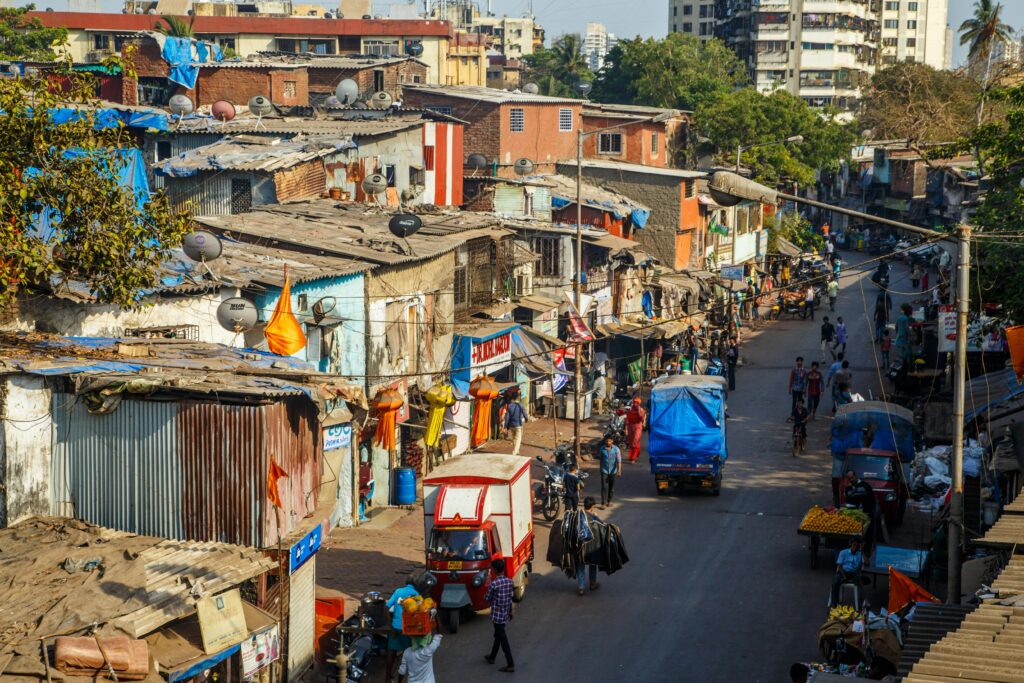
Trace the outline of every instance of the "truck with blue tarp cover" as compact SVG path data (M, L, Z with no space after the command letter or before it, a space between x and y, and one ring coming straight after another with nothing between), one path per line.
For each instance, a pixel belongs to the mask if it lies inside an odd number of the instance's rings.
M726 380L721 377L698 375L677 375L659 381L651 388L648 446L651 471L654 475L659 496L674 488L694 487L720 495L723 469L727 458L726 423Z

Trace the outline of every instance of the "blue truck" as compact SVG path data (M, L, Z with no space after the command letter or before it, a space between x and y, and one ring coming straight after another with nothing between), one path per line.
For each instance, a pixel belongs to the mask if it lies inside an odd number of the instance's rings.
M709 491L715 496L720 495L723 469L727 458L726 427L726 380L721 377L701 375L676 375L659 381L651 388L648 446L651 471L655 478L658 494L663 496L671 489L696 488Z

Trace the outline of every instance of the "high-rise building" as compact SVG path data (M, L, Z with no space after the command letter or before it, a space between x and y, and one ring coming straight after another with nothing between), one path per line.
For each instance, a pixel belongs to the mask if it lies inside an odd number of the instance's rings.
M948 0L882 0L881 5L881 66L906 61L923 63L938 69L949 68L946 61L948 32L947 33Z
M969 74L976 78L983 78L987 70L990 76L997 75L1009 69L1016 71L1024 67L1024 43L1022 43L1022 34L1015 34L1005 41L997 41L992 45L991 54L991 59L983 58L979 55L969 57L967 66Z
M618 40L614 34L608 33L605 26L599 23L588 23L583 41L582 51L588 62L589 69L595 72L599 71L603 66L605 58L610 50L617 44Z
M689 34L704 40L714 37L716 30L716 0L669 0L669 11L668 26L670 32Z

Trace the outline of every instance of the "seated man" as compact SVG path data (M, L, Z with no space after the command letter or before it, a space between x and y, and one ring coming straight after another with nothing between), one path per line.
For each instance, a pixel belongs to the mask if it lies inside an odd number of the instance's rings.
M863 564L862 542L858 539L852 539L850 547L839 552L836 562L836 571L833 578L830 605L835 606L838 602L840 586L844 583L852 583L859 588L860 584L861 571Z

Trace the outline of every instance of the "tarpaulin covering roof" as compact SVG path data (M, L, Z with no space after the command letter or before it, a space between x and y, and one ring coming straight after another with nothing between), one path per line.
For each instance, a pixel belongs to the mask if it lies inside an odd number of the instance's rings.
M582 202L584 206L610 213L617 219L631 217L635 226L641 228L645 227L651 213L650 208L621 194L583 182L581 189ZM552 208L559 209L576 203L576 181L562 175L546 175L539 177L552 186Z
M175 178L192 177L203 171L237 170L271 172L291 167L344 150L357 147L350 138L328 138L319 136L312 140L297 138L286 140L246 136L242 137L228 137L209 145L193 149L153 165L158 174Z
M71 105L50 108L51 120L58 125L80 120L89 112L94 116L94 127L103 129L123 126L131 128L151 129L165 132L168 128L168 114L162 110L146 107L138 107L103 101L96 101L86 105Z
M250 115L241 115L228 122L215 121L211 116L195 114L183 118L175 129L176 134L245 134L266 136L289 134L302 134L308 136L324 135L337 137L346 136L354 138L385 135L422 127L427 117L420 111L399 110L378 119L322 118L312 118L296 116L265 116L259 118L259 129L256 128L257 117ZM358 110L373 112L378 110Z
M880 401L861 401L839 407L832 424L831 452L836 459L845 454L848 449L867 448L897 452L902 460L909 462L915 457L914 440L914 420L912 412L901 406Z
M969 421L982 414L1019 395L1024 393L1024 384L1018 383L1013 368L1006 368L972 378L968 383L965 410L965 420Z
M533 377L548 376L557 374L570 375L564 368L559 368L554 364L551 352L554 348L545 335L540 334L528 327L522 327L512 332L512 358L521 365L526 372Z
M160 626L193 613L198 600L228 590L275 567L277 563L254 548L214 542L176 541L115 531L73 519L39 517L0 530L0 573L4 578L0 586L0 671L9 670L7 655L34 657L39 664L39 637L87 632L98 623L106 635L112 627L134 638L156 630Z
M648 447L653 469L656 458L660 463L718 457L724 461L727 457L725 405L726 384L723 378L698 375L677 375L665 379L652 387Z
M480 86L448 86L411 84L405 83L402 87L406 90L432 95L473 100L479 102L494 104L516 104L525 103L548 104L582 104L585 100L553 97L516 91L510 91Z

